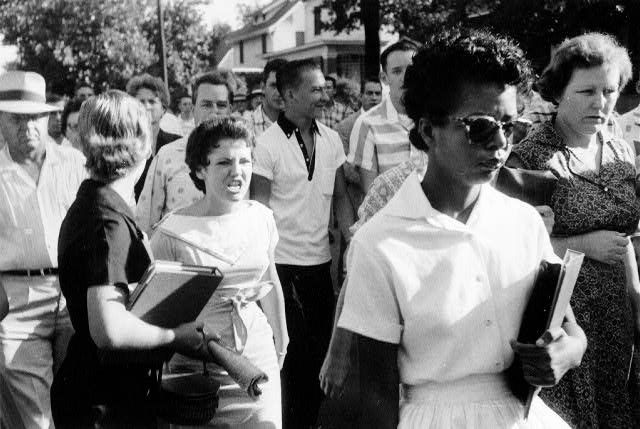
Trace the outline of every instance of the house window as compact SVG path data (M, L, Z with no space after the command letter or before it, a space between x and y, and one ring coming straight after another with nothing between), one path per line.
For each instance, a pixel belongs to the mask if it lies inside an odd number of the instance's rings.
M316 7L313 9L314 19L314 35L320 35L321 33L322 27L321 14L322 8L320 7Z
M305 34L303 31L299 31L295 33L296 39L296 46L300 46L304 45L305 41Z
M240 41L239 44L239 52L240 60L239 58L240 64L242 64L244 63L244 45L243 41Z
M267 53L267 36L266 34L262 34L261 40L262 42L262 54Z

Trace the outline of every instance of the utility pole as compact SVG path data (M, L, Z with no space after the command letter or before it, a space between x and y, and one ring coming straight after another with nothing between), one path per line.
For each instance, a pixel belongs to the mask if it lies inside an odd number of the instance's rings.
M361 18L364 25L365 39L365 76L378 76L380 68L379 64L380 48L380 40L379 36L380 22L380 0L361 0L360 6L361 10Z
M158 21L161 46L160 47L160 61L163 72L163 79L164 83L167 93L169 93L168 80L168 75L166 57L166 45L164 31L164 24L163 15L162 0L157 0Z

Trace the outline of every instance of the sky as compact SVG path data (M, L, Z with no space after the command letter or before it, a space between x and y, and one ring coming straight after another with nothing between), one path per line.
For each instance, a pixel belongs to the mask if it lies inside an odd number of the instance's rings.
M208 5L202 7L205 23L210 26L216 23L227 23L235 30L241 26L241 18L238 13L238 4L257 5L262 6L269 3L272 0L208 0Z

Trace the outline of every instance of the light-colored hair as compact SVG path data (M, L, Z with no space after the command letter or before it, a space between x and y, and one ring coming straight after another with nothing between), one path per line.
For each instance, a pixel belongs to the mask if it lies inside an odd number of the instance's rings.
M536 83L536 89L544 100L556 104L570 80L575 69L587 69L593 67L606 66L604 67L615 66L620 75L619 92L625 87L632 75L632 65L627 50L618 44L615 38L606 34L592 32L565 40L554 52L549 63Z
M80 139L84 153L87 159L86 166L90 173L95 179L108 183L125 176L131 170L150 155L153 137L149 115L143 105L134 98L119 90L110 90L104 93L86 100L80 110L78 126Z

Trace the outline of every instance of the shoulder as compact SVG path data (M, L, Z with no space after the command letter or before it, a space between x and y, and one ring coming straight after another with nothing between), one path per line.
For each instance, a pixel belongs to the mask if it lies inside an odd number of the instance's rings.
M550 122L545 122L534 127L533 129L523 140L513 147L512 153L516 155L524 164L526 168L533 169L545 169L547 164L564 146L561 138L554 129Z
M156 155L157 158L162 159L173 156L177 153L185 152L186 148L187 138L185 137L179 137L179 138L161 147Z
M286 137L284 133L278 123L275 122L267 128L261 135L256 138L256 147L270 147L275 140L285 139Z
M492 211L510 219L514 218L527 223L537 222L540 218L540 216L536 209L531 205L519 199L508 196L494 188L493 186L488 185L483 187L485 202L486 206L491 207Z
M248 210L256 216L261 217L273 219L273 212L270 208L263 204L257 201L253 200L247 200Z

